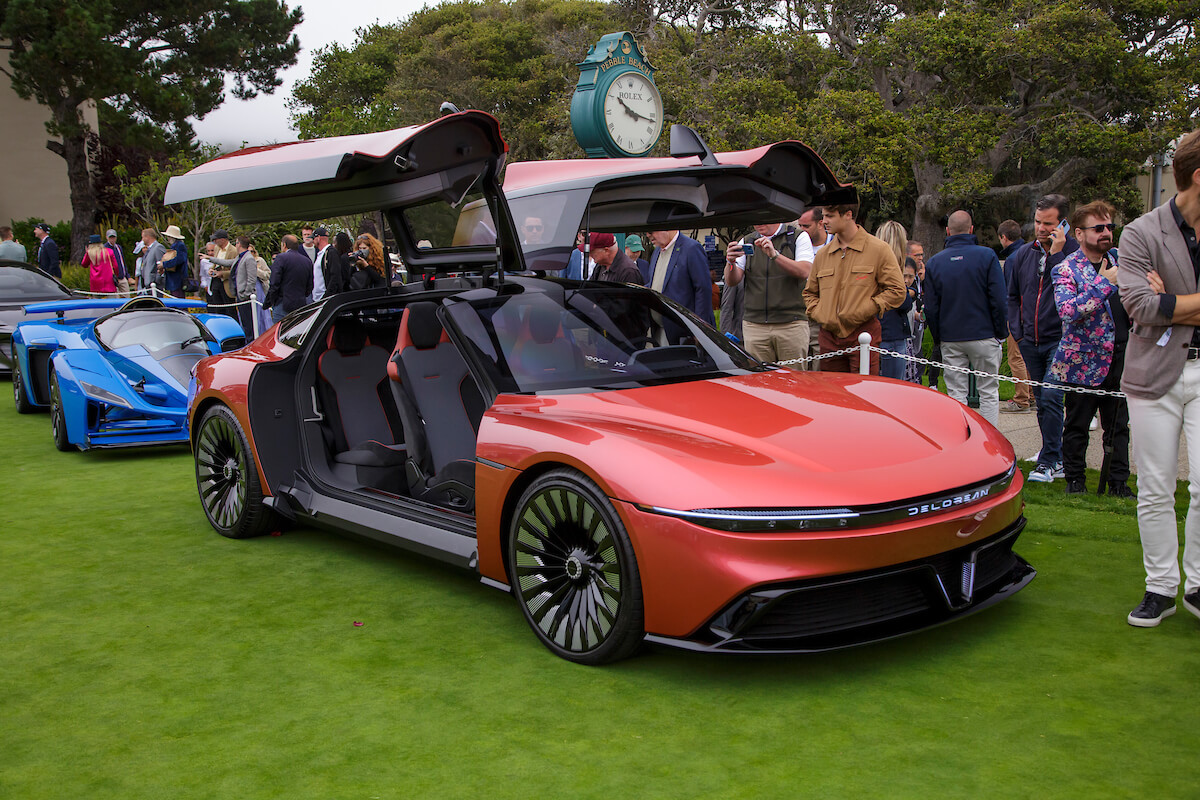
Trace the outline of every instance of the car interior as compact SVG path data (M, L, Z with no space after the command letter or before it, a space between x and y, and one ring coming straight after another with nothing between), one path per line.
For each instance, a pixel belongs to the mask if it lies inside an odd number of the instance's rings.
M457 348L451 343L437 315L438 303L425 300L398 307L343 310L328 328L323 344L303 369L310 370L310 409L306 409L305 423L310 452L314 466L336 487L354 490L366 490L413 499L464 512L474 511L475 440L485 408L483 397Z

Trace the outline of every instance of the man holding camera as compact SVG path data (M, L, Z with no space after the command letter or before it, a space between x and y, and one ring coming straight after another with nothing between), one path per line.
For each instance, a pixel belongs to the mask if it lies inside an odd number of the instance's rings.
M813 250L808 234L778 223L754 225L754 233L740 241L732 242L727 249L724 279L728 288L745 282L743 321L744 342L748 353L765 362L778 362L807 357L809 338L808 316L803 295L805 285L812 268ZM804 369L804 364L793 364L793 369Z

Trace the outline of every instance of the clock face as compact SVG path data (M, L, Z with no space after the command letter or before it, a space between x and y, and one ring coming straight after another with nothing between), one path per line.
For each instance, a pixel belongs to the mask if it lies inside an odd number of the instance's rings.
M632 155L639 155L651 149L659 137L662 127L662 102L660 94L651 80L639 72L623 72L609 86L603 100L604 123L609 137L618 147Z

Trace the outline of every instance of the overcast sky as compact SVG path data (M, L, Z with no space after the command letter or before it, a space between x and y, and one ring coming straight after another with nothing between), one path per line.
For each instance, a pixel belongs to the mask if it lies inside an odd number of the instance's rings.
M295 83L308 77L311 71L314 51L334 41L348 47L356 40L355 29L367 26L377 21L386 24L401 20L427 5L438 5L437 0L306 0L299 4L304 13L304 20L296 30L301 46L297 65L279 74L284 83L271 95L261 95L252 101L239 101L228 92L226 103L193 125L201 142L217 144L225 150L239 148L244 140L250 146L276 142L294 141L299 137L289 124L286 104Z

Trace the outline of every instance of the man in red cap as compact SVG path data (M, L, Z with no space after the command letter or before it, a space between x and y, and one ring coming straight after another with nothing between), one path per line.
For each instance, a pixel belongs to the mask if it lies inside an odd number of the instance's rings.
M590 255L597 265L589 279L643 285L644 279L640 271L630 257L618 247L614 235L609 233L590 233Z

